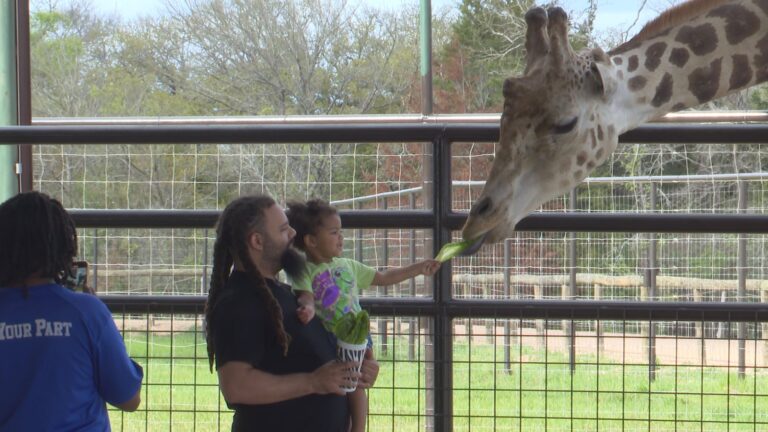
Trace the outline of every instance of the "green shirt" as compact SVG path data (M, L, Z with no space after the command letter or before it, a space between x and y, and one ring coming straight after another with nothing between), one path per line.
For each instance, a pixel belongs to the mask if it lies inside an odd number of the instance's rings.
M295 291L308 291L314 294L316 315L321 318L327 329L331 330L336 321L348 312L360 312L359 296L360 290L370 287L377 270L350 258L333 258L331 262L315 264L308 261L305 273L297 279L289 278L289 282Z

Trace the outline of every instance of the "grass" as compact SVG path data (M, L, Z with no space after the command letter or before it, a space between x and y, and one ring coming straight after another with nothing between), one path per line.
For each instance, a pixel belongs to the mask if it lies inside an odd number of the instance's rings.
M513 345L510 371L505 371L503 347L456 343L454 347L453 378L453 423L455 431L678 431L768 431L768 373L749 373L742 380L733 369L695 366L662 366L657 369L655 381L650 379L647 365L625 365L600 361L595 356L579 356L573 375L565 354ZM220 395L215 375L209 371L204 341L198 332L178 332L173 335L130 332L124 334L129 353L144 366L145 374L141 411L127 414L110 411L114 431L229 430L232 415ZM369 431L427 431L430 418L425 411L428 394L426 388L427 365L423 347L417 347L415 360L408 360L407 339L401 338L379 357L381 370L376 387L370 391Z

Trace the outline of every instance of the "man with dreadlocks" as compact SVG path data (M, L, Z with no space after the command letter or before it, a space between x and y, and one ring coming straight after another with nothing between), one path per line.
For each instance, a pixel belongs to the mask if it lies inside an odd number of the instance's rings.
M233 201L223 211L217 224L212 275L205 313L208 354L211 368L216 367L221 391L229 407L235 409L232 431L295 431L340 432L348 430L349 418L346 396L341 387L351 378L359 377L361 387L370 388L378 373L378 365L372 358L364 362L362 375L350 370L353 363L336 363L335 341L317 318L303 326L296 314L298 303L289 286L278 282L277 275L283 267L288 271L295 268L300 256L291 246L295 234L282 208L269 196L244 196Z
M62 285L72 266L77 249L77 235L73 221L58 201L38 192L30 192L17 195L0 205L0 384L0 431L111 430L105 402L127 411L134 411L139 407L142 369L128 357L124 344L109 310L96 296L72 291Z

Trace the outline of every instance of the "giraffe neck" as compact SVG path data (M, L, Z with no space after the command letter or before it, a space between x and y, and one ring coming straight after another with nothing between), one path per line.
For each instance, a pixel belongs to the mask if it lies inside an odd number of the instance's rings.
M608 104L605 115L613 118L613 123L622 132L667 113L698 105L768 80L768 0L694 0L670 11L649 25L634 39L608 53L614 65L613 78L618 83L615 96Z

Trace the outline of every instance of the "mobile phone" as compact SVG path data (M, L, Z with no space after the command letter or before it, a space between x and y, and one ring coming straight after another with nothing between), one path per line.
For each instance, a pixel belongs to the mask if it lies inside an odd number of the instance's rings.
M65 283L67 287L77 292L85 292L85 287L87 282L88 268L88 263L85 261L74 261Z

